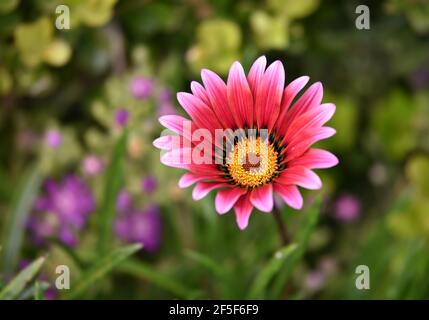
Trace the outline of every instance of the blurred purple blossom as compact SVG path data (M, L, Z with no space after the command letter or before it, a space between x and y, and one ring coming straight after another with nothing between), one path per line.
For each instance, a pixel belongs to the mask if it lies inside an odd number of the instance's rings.
M134 209L134 205L133 200L130 193L129 192L125 190L121 190L118 195L116 201L116 208L119 213L124 214L129 212Z
M157 188L158 184L157 179L153 176L148 175L142 179L142 188L143 192L150 193L154 192Z
M104 167L103 162L100 158L94 155L88 155L83 159L82 164L82 170L85 174L93 176L97 175L101 173Z
M161 104L164 103L170 103L172 98L172 94L170 90L167 88L162 88L159 95L159 100Z
M137 99L145 99L151 96L153 92L154 88L154 82L150 79L142 77L137 77L132 80L131 85L131 92L133 96Z
M308 273L305 279L305 287L311 291L317 291L321 289L325 283L326 281L326 276L324 272L320 270L315 270Z
M123 108L119 109L118 109L115 114L115 122L117 126L122 127L126 125L128 121L129 116L129 112L125 109Z
M44 140L46 145L50 147L55 149L59 147L61 145L62 141L62 135L59 130L55 129L51 129L46 132Z
M425 88L429 86L429 67L425 66L423 66L412 72L409 76L409 80L414 89L421 89Z
M352 195L348 194L344 194L337 199L335 203L335 216L339 221L347 223L354 221L358 218L361 212L361 203L358 198Z
M124 242L135 243L137 242L143 244L143 250L150 252L154 252L159 249L162 237L162 221L159 207L155 204L151 204L142 210L136 210L119 216L114 223L114 229L119 238Z
M84 227L89 214L95 209L95 204L93 196L89 188L82 179L74 175L68 175L62 179L59 183L49 179L44 182L44 194L35 200L34 207L34 212L30 217L27 224L36 244L42 244L46 238L57 238L65 244L69 246L74 246L77 242L77 237L76 233Z

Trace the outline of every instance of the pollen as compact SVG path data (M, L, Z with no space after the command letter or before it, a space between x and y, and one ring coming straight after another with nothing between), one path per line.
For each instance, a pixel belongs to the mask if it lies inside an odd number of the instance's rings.
M232 150L226 158L226 167L233 182L238 185L245 188L253 188L258 187L270 182L276 174L278 170L278 153L272 144L267 140L263 140L259 137L251 137L249 138L245 138L235 144Z

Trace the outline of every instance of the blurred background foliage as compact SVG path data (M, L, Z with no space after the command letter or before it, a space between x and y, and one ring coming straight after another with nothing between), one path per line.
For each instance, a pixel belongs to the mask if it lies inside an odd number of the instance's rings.
M380 1L288 0L240 1L212 0L161 1L141 0L1 0L0 5L0 252L1 259L0 298L122 298L143 299L166 298L266 298L278 299L313 298L429 298L429 47L429 2L425 0L386 0ZM321 174L324 184L323 193L305 192L306 206L300 213L284 206L281 210L294 242L290 247L281 248L273 218L257 213L253 215L248 229L242 232L237 229L233 215L218 216L213 209L213 197L193 203L189 191L177 188L179 173L160 164L158 152L150 145L161 129L156 119L163 114L182 113L175 99L175 91L189 91L190 80L200 80L199 69L209 67L225 78L232 61L240 60L246 69L261 54L284 61L288 81L305 74L324 84L325 102L335 102L337 111L330 125L337 129L337 136L320 144L338 154L340 166ZM54 286L56 265L68 265L71 270L71 290L57 291ZM362 264L370 268L371 290L357 290L355 267ZM355 28L356 6L366 4L370 9L370 31ZM66 5L70 10L70 29L58 30L55 26L58 5Z

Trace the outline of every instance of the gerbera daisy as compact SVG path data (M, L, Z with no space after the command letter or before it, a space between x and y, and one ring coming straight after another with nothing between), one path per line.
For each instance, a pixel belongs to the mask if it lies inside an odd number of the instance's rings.
M203 85L195 81L191 83L192 94L181 92L177 94L178 101L192 120L176 115L163 116L159 120L161 124L178 135L169 134L154 140L154 146L168 151L161 156L161 162L169 166L182 168L188 170L179 181L179 186L183 188L195 184L192 195L194 200L200 200L213 190L218 190L215 199L215 206L218 213L223 215L233 208L239 229L247 228L249 218L254 208L270 213L273 209L273 194L277 193L291 208L301 209L304 202L297 186L309 189L319 189L322 185L321 180L311 169L334 167L339 161L334 155L327 151L310 147L317 141L328 138L335 134L335 129L323 126L335 113L335 105L331 103L321 104L323 93L322 85L318 82L312 85L299 97L297 96L310 79L306 75L296 79L285 87L285 73L282 62L276 60L266 69L266 58L262 56L254 62L247 76L239 62L232 63L226 84L218 75L209 70L203 69L201 73ZM219 140L218 130L225 132ZM195 159L201 152L205 153L202 158ZM181 142L174 143L179 136Z

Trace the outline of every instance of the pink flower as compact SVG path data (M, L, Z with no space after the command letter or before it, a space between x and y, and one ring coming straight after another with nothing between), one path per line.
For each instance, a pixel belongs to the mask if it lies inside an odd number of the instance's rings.
M338 198L335 204L335 217L340 221L345 223L352 222L359 218L361 210L361 204L358 198L349 194L345 194Z
M215 206L218 213L223 215L233 208L239 229L247 228L249 218L254 208L264 212L271 212L273 208L273 194L278 194L291 208L301 209L304 201L298 188L319 189L322 185L321 180L312 169L327 168L337 165L338 160L334 155L327 151L310 147L317 141L328 138L335 134L335 129L323 126L335 113L335 105L331 103L321 104L324 89L319 82L312 85L298 98L300 92L308 82L309 77L303 76L293 81L285 87L285 73L282 62L276 61L266 68L266 59L264 55L255 61L247 76L240 63L236 62L231 66L226 84L215 72L203 69L201 73L203 85L196 82L191 83L192 94L182 92L177 94L178 101L192 120L190 121L178 115L163 116L159 120L162 125L179 135L180 143L174 143L178 137L171 135L163 136L153 141L156 147L167 151L160 159L166 165L188 170L179 181L179 186L183 188L196 184L193 193L193 200L203 199L211 190L218 190L215 200ZM201 133L210 134L213 139L205 138L201 140ZM219 129L223 134L220 140L218 135ZM203 158L194 159L203 152Z

